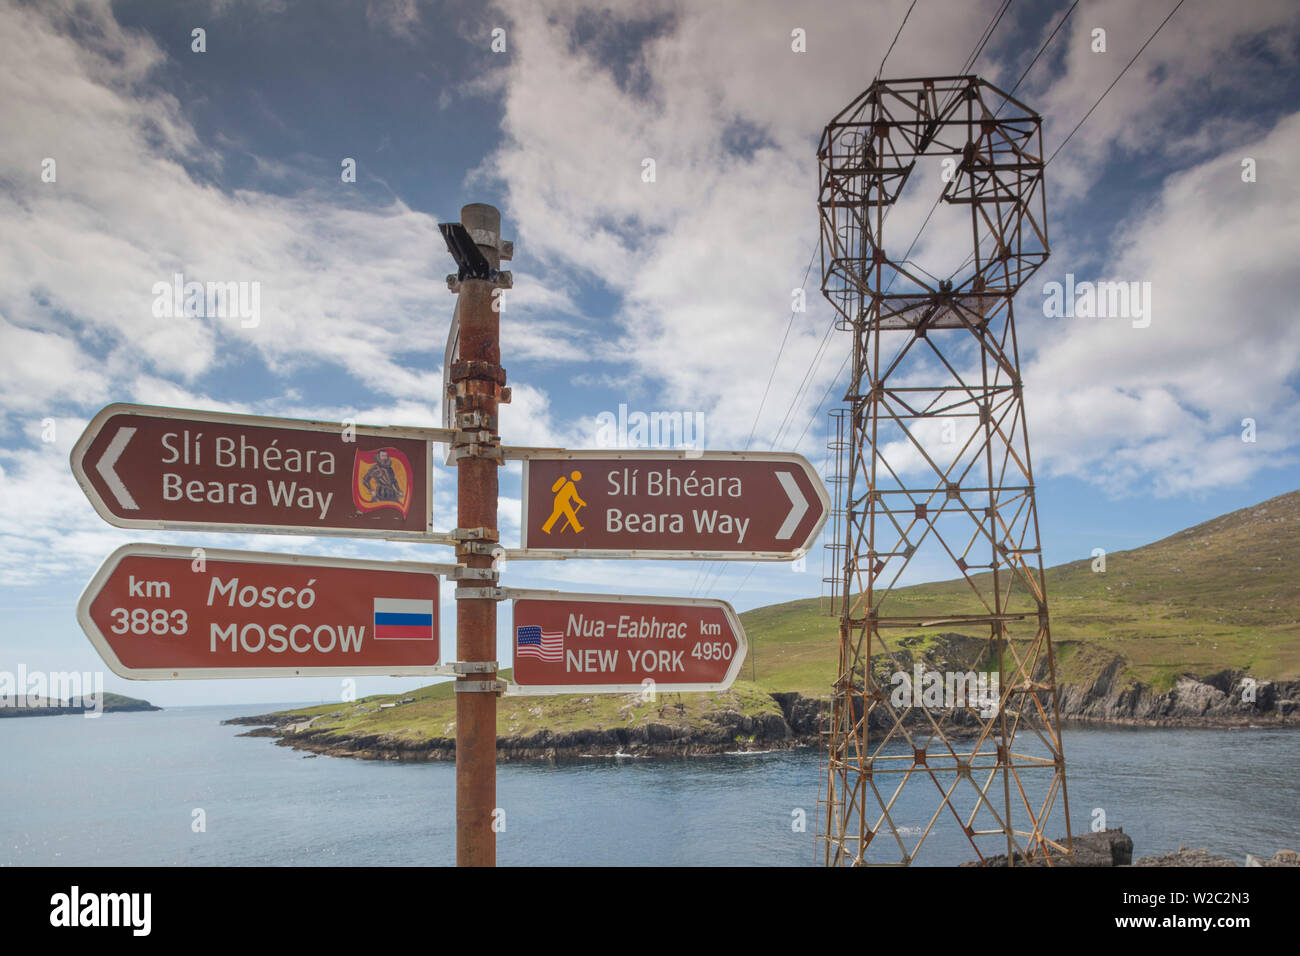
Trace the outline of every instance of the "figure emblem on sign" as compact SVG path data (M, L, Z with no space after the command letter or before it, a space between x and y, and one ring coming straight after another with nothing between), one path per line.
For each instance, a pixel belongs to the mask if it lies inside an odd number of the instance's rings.
M577 511L588 504L578 496L576 483L583 477L580 472L575 470L568 477L562 476L555 481L551 488L555 495L552 513L541 528L546 534L550 534L556 523L562 517L566 518L559 531L571 526L575 533L580 533L584 530L577 517Z
M372 511L384 508L392 508L400 511L404 518L407 514L411 499L411 479L413 472L409 461L403 453L394 448L382 448L369 451L357 450L354 462L352 491L354 503L360 511Z

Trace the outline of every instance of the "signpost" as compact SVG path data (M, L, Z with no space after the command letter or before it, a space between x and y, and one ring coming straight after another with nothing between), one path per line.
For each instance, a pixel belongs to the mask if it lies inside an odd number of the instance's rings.
M457 555L460 566L457 584L456 779L457 863L463 866L495 866L496 822L499 818L496 785L497 697L504 686L497 678L496 623L499 571L494 554L499 550L498 499L500 453L498 429L499 407L511 400L505 370L501 365L500 330L501 297L512 284L511 275L498 267L513 255L512 243L502 240L499 211L483 203L463 206L460 223L439 225L459 270L448 278L448 287L457 294L455 329L449 337L448 355L457 357L446 369L445 401L454 401L454 436L449 458L457 464Z
M732 607L724 601L511 590L506 593L513 598L513 695L573 693L641 693L651 681L657 691L722 691L730 687L739 671L748 647L744 631Z
M507 686L496 677L496 602L513 597L514 694L726 690L736 678L749 645L732 606L720 601L500 589L498 557L794 560L808 552L832 509L826 490L807 460L795 454L640 450L624 452L502 447L498 432L498 408L511 400L500 350L500 311L513 279L499 266L514 255L494 207L473 203L462 208L462 222L439 225L459 268L447 284L458 297L445 351L444 428L374 427L118 404L100 410L73 448L70 467L98 514L115 527L367 537L455 545L457 565L364 561L137 544L114 551L94 577L77 605L79 622L112 672L133 679L389 675L444 675L456 677L457 863L466 866L495 864L497 697ZM524 460L521 550L502 549L498 527L498 469L507 458ZM433 531L432 444L447 444L446 463L457 468L457 527L443 534ZM439 575L456 580L456 663L441 665Z
M826 490L806 458L794 454L639 450L626 452L530 450L515 450L524 459L521 549L511 557L699 558L749 560L794 560L808 552L832 508Z
M132 543L112 553L85 589L78 605L78 620L111 671L128 679L224 678L450 674L452 669L440 666L439 575L452 572L454 566L350 560L279 554L199 549Z
M441 429L384 428L119 404L106 407L93 418L70 455L73 473L99 514L112 525L125 528L276 532L440 541L446 537L432 532L432 441L449 439L451 433Z

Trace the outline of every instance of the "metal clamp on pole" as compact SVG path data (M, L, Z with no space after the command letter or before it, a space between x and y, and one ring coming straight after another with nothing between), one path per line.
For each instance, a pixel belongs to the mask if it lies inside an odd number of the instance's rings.
M456 556L477 555L495 556L505 550L498 543L490 541L461 541L456 544Z
M481 392L471 392L464 381L447 383L446 390L448 397L456 400L457 406L471 397L486 394L490 395L499 404L509 404L512 399L512 391L510 387L502 385L494 381L484 383L480 386Z
M485 429L496 432L498 424L496 416L479 411L471 411L469 412L458 412L455 417L455 423L456 429L466 430Z
M453 581L470 580L485 580L495 582L499 579L499 572L494 568L475 568L462 565L454 565L447 575Z
M463 359L454 363L448 371L448 381L457 384L462 384L472 380L478 385L490 383L500 386L505 386L507 379L507 372L503 367L496 363L480 360Z
M510 271L494 271L485 279L495 288L513 289L513 277ZM460 293L462 279L457 274L448 274L446 278L448 290L453 293Z
M489 681L456 681L454 685L456 693L471 692L501 694L506 690L507 685L504 681L496 680Z
M469 588L462 586L458 586L454 593L456 601L465 600L485 599L498 601L506 599L507 595L504 589L494 587L486 588Z
M472 674L494 673L500 668L497 661L461 661L452 663L452 669L457 676Z
M503 451L498 445L476 444L453 446L448 457L448 461L458 461L465 458L476 458L493 459L499 464L504 464Z
M504 550L499 543L499 534L497 530L484 527L474 528L455 528L450 535L457 540L456 550L457 556L478 555L494 556ZM477 577L477 575L466 575L466 577Z

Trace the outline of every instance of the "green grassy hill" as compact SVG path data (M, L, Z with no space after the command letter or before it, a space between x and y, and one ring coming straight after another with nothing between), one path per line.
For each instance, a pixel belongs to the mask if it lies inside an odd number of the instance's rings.
M745 746L767 720L770 726L782 723L782 708L767 692L739 679L728 691L716 693L659 693L654 701L641 700L638 695L593 694L498 698L498 732L501 737L530 738L543 731L556 735L624 730L643 735L651 724L671 729L683 735L707 732L719 742ZM376 695L353 702L324 704L271 715L280 729L293 733L308 730L338 738L383 738L382 746L391 749L455 738L455 694L450 680L398 695ZM241 718L231 723L257 724L269 722L258 718ZM511 671L505 668L499 675L509 681Z
M1260 679L1288 680L1300 675L1300 493L1296 491L1220 517L1137 549L1107 554L1105 574L1091 571L1091 558L1049 568L1046 575L1051 624L1062 682L1090 679L1099 663L1121 655L1129 675L1160 691L1168 688L1177 674L1204 676L1228 669L1244 669ZM809 695L823 695L836 675L839 627L827 600L809 599L760 608L740 615L755 652L743 671L767 691L796 691ZM968 586L960 580L902 588L890 595L886 614L939 616L980 611Z
M1149 545L1107 555L1106 573L1093 572L1090 559L1053 567L1045 574L1061 684L1087 684L1119 657L1121 684L1144 684L1158 694L1168 690L1180 674L1202 677L1228 670L1246 671L1260 680L1292 680L1300 676L1300 491L1215 519ZM814 598L759 608L741 615L751 646L751 656L730 691L714 694L660 694L653 704L628 694L500 698L498 732L504 738L527 739L541 734L574 735L626 732L621 739L652 740L667 733L693 736L720 748L782 730L782 707L771 694L795 692L807 697L825 696L835 675L838 655L837 620ZM455 737L455 702L451 683L445 682L400 695L377 696L350 703L325 704L238 723L274 723L281 731L354 741L362 750L398 750ZM903 588L890 594L889 614L935 616L978 612L968 585L959 580ZM912 653L939 650L948 639L936 632L961 630L952 625L894 634L895 647L905 643Z
M0 717L43 716L51 716L67 714L78 714L89 708L80 697L70 701L45 697L31 698L21 695L21 705L10 705L0 698ZM163 709L153 705L147 701L109 692L102 692L102 711L106 713L140 711L157 711Z

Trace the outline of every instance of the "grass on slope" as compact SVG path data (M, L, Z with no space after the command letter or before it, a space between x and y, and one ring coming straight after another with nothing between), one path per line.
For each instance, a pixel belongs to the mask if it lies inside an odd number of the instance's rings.
M1091 571L1091 559L1048 568L1046 581L1059 676L1063 682L1090 680L1118 654L1125 663L1124 677L1165 691L1180 673L1203 676L1230 668L1244 668L1263 680L1300 678L1300 518L1300 491L1214 519L1144 547L1107 554L1105 574ZM838 624L818 597L755 609L741 615L752 649L732 690L721 694L661 694L653 705L630 695L571 695L499 699L498 730L503 735L641 726L653 722L690 726L725 708L747 714L781 713L769 693L795 691L814 697L828 693L838 666ZM367 698L351 704L326 704L291 712L318 719L312 727L344 733L390 734L412 740L454 736L454 693L450 681L399 695ZM890 595L884 614L933 617L981 611L968 584L960 580L901 588ZM961 632L959 624L890 632L895 649L905 640L914 655L937 647L943 631ZM379 707L406 698L410 703Z
M737 681L729 691L721 693L660 693L654 702L640 700L639 695L586 694L545 697L505 697L498 699L498 734L504 736L529 736L546 729L554 733L639 727L655 722L672 726L700 726L712 715L728 709L751 716L782 713L778 704L765 692L746 681ZM333 703L287 711L304 719L314 718L311 728L341 734L383 734L410 741L455 737L455 695L451 680L397 695L375 695L350 703ZM508 680L511 671L503 670L501 675Z
M1124 658L1127 674L1163 691L1180 672L1203 676L1230 668L1243 668L1264 679L1300 678L1300 513L1300 492L1293 492L1204 523L1144 547L1107 554L1105 573L1093 572L1090 559L1057 566L1046 571L1048 601L1060 677L1066 681L1091 678L1114 653ZM741 616L754 651L743 672L769 691L794 690L808 694L826 694L837 669L838 622L822 613L820 598L758 608ZM981 607L964 579L900 589L890 594L880 613L901 616L933 616L981 612ZM960 631L960 626L946 625L934 629ZM986 574L975 580L987 588Z

